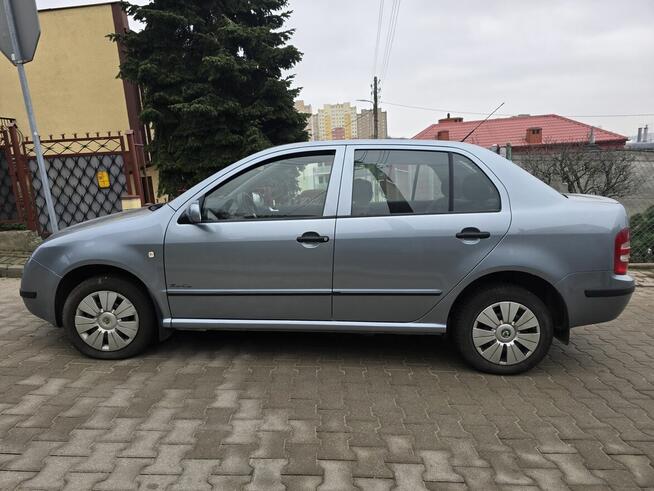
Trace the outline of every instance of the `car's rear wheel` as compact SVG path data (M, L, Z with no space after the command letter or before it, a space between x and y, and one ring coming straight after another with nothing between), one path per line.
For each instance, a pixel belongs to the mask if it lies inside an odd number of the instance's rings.
M530 369L540 362L547 353L552 342L553 332L552 316L547 307L535 294L524 288L511 285L496 285L468 296L459 307L453 318L453 338L464 359L475 368L485 372L497 374L518 374Z
M140 353L152 342L155 329L155 318L149 297L126 278L109 275L102 275L87 279L72 290L65 302L63 312L64 328L69 339L78 350L87 356L104 359L123 359Z

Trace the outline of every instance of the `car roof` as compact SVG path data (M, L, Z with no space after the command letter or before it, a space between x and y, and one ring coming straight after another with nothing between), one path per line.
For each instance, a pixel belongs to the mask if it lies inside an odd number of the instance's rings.
M474 152L482 150L482 147L472 144L446 140L424 140L402 139L350 139L346 140L326 140L292 143L270 148L277 150L287 148L298 148L305 147L310 148L314 147L335 146L350 146L364 145L387 146L435 146L456 148L463 149Z

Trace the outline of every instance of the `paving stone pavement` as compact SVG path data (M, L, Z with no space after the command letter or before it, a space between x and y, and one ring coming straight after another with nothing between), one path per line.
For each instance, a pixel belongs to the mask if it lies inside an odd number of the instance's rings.
M435 337L264 333L178 333L141 357L120 361L97 361L80 356L67 342L62 332L28 314L18 296L18 279L0 279L0 489L197 490L209 489L282 490L558 489L625 489L654 488L654 289L639 288L626 312L616 322L574 329L569 347L556 342L544 363L524 376L504 377L483 375L466 368L445 339Z

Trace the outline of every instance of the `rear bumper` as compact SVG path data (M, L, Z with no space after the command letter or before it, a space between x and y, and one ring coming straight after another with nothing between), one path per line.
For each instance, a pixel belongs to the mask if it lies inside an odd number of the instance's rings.
M563 297L568 309L569 326L573 327L582 325L593 324L610 321L618 317L628 304L635 289L635 282L629 275L616 275L611 272L587 272L583 273L575 273L567 276L555 285Z
M57 275L33 259L30 259L24 266L20 290L20 294L27 309L36 316L56 326L55 306L54 302L56 289L61 278Z
M615 297L619 297L627 295L631 295L635 290L635 285L633 286L620 289L591 289L585 290L585 296L589 298L598 298Z

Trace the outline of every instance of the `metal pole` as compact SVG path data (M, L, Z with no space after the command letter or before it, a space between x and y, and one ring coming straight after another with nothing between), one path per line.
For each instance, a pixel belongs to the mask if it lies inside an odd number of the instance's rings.
M3 0L4 5L8 18L8 25L10 38L14 52L12 56L13 60L17 67L24 101L32 135L37 162L50 223L53 234L58 232L59 228L51 194L50 183L47 174L39 135L34 114L32 102L22 56L20 52L11 2L8 0Z

